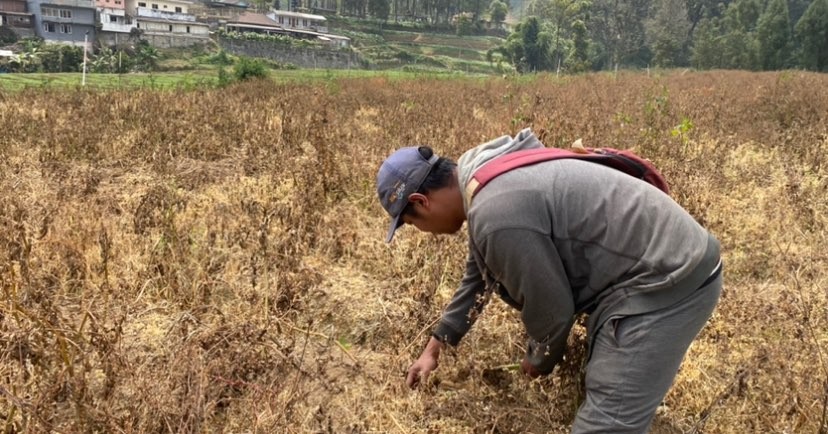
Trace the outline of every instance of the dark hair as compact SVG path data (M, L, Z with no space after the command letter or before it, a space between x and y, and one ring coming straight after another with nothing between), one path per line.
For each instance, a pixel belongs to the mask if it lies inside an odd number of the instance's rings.
M433 190L437 190L451 185L454 180L454 172L457 165L453 160L443 157L438 157L437 161L433 166L416 193L427 194ZM425 160L430 159L434 154L433 150L427 146L419 146L418 151ZM416 212L411 203L408 203L404 209L401 215L416 215Z

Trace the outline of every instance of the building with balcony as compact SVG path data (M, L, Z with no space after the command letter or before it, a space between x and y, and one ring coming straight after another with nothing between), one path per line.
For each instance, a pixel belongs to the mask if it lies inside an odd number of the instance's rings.
M243 33L280 34L283 34L284 29L280 27L277 23L268 17L262 14L246 12L231 20L228 19L224 27L228 31Z
M195 16L185 12L181 12L177 9L175 12L169 11L164 11L152 8L144 7L138 7L135 11L135 17L137 18L160 19L178 21L195 22L196 20Z
M327 14L336 15L339 9L338 4L338 0L271 0L272 9L279 10L315 14Z
M212 26L218 26L232 20L236 20L243 14L247 13L251 6L249 2L245 0L204 0L194 3L190 9L190 13L196 16L198 21L208 23Z
M171 36L169 35L188 37L192 38L194 43L198 39L205 40L209 38L209 29L207 24L195 22L178 21L165 19L156 18L138 17L137 28L143 31L142 35L149 36Z
M327 33L326 17L318 15L295 12L280 10L273 10L266 15L284 29L299 30L304 30L322 33Z
M98 41L103 45L116 46L128 41L132 30L137 27L132 16L126 14L126 4L125 0L96 0L96 6L98 13L98 18L100 31L98 35Z
M195 20L194 16L190 14L189 10L193 6L192 2L184 0L126 0L126 6L127 14L138 17L140 9L143 16L155 18L176 16L175 20L181 20L183 16L187 16L182 20Z
M261 14L249 13L241 14L236 20L228 20L223 27L228 31L244 33L255 33L284 35L300 39L317 40L329 46L340 48L350 46L350 38L328 33L325 24L326 19L321 16L275 10L266 16Z
M152 45L164 48L189 46L209 41L209 26L204 23L197 22L195 16L190 13L193 3L185 0L126 0L127 16L131 16L135 22L135 26L140 32L142 38L148 40Z
M87 41L87 48L90 49L96 38L96 9L94 0L29 0L28 4L29 10L34 12L36 34L49 42L67 43L77 45L82 45Z
M8 27L16 34L20 37L28 37L35 36L34 27L34 14L28 12L28 6L26 0L0 0L0 26Z

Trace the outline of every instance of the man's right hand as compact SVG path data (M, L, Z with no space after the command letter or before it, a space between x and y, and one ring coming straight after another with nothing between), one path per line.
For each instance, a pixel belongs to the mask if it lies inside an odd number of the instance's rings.
M410 388L415 389L421 382L425 382L429 374L437 368L440 351L444 344L432 336L429 342L418 359L409 367L406 379L406 383Z

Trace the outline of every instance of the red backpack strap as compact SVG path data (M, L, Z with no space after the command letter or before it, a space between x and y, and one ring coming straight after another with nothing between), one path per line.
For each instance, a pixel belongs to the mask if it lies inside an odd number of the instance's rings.
M516 151L496 158L485 164L474 173L465 188L467 204L468 208L473 197L479 190L496 177L513 169L547 161L564 158L573 158L595 162L610 167L647 182L669 194L669 189L665 179L652 163L630 151L619 150L611 148L605 148L573 150L554 148L540 148Z
M539 148L512 152L496 158L486 163L474 173L466 188L467 193L470 193L468 197L472 197L491 180L504 173L517 168L541 162L563 158L582 158L591 154L586 154L569 150L557 148Z
M610 157L602 160L593 160L605 165L612 167L651 184L667 194L670 193L666 179L655 166L653 163L629 150L620 150L612 148L596 148L589 151L608 157Z

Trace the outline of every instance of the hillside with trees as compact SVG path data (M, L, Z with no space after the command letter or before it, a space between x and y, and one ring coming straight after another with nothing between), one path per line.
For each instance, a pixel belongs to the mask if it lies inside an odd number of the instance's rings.
M373 20L379 28L412 23L422 32L454 32L459 35L481 34L509 30L508 39L502 44L489 50L486 56L490 62L509 62L520 72L543 71L581 72L622 68L671 67L691 67L701 69L779 70L792 68L819 71L828 71L828 0L611 0L534 0L506 2L499 0L342 0L339 14Z
M661 68L736 69L758 71L793 69L828 71L828 0L377 0L289 0L290 11L324 14L334 33L341 33L352 39L352 49L363 58L362 67L368 69L398 69L492 74L550 71L565 73L625 69ZM0 27L0 47L22 53L19 57L0 60L0 72L71 72L80 70L81 51L76 47L50 47L39 40L20 39L6 27ZM180 54L167 55L144 41L138 41L127 51L98 50L90 55L90 72L115 72L164 70L162 58ZM252 4L252 9L262 12L285 4L279 1L258 0Z

